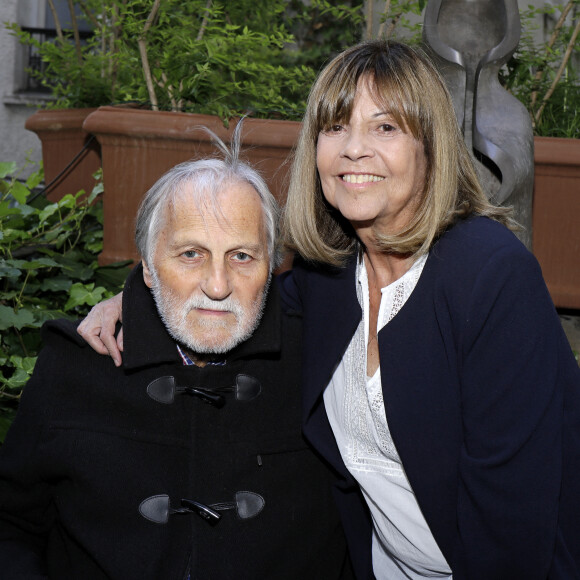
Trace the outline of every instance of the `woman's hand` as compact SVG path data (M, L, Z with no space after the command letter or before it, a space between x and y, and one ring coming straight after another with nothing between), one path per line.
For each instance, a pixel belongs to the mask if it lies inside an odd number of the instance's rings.
M123 330L121 329L116 339L115 336L115 329L117 321L122 321L122 292L115 296L94 306L86 317L79 325L77 331L90 346L99 354L110 355L113 359L115 365L120 366L122 362L121 350L123 352Z

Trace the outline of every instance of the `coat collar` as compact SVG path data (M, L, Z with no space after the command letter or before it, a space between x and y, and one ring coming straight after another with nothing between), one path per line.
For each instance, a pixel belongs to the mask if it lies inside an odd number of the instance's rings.
M138 264L128 277L123 293L123 319L124 341L123 365L126 370L169 363L181 362L174 339L168 333L158 313L152 294L144 282L142 265ZM225 358L231 360L242 358L251 358L262 354L279 352L281 348L281 317L280 298L276 284L271 284L261 322L252 336L227 354Z

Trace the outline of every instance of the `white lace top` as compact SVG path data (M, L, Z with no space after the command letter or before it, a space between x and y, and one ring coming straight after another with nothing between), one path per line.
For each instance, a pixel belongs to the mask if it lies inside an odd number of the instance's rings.
M369 323L369 297L367 273L363 262L359 262L357 269L357 293L363 312L362 319L324 394L325 407L345 465L357 480L370 509L373 521L373 538L372 553L374 574L378 580L438 578L451 579L451 571L436 543L419 507L390 434L386 419L379 368L373 377L366 376ZM423 256L400 278L382 290L377 329L381 329L397 314L416 286L427 258Z

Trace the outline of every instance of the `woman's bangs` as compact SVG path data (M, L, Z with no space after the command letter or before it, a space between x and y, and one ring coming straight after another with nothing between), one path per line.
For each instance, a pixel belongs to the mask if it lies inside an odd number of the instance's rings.
M410 132L413 137L417 139L423 139L423 131L419 113L419 107L415 104L413 99L401 84L392 76L382 76L376 75L375 78L368 82L368 88L375 103L385 111L392 115L397 123L403 128L405 132Z
M332 125L336 123L344 123L349 121L351 115L356 94L357 79L345 69L339 70L328 82L325 87L321 87L320 94L318 99L317 118L317 127L318 131L326 130Z

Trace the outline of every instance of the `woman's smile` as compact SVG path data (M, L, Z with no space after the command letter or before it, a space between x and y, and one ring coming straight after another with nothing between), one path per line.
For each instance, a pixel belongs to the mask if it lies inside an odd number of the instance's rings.
M368 174L347 173L339 176L344 182L352 184L363 184L382 181L385 180L383 176Z

